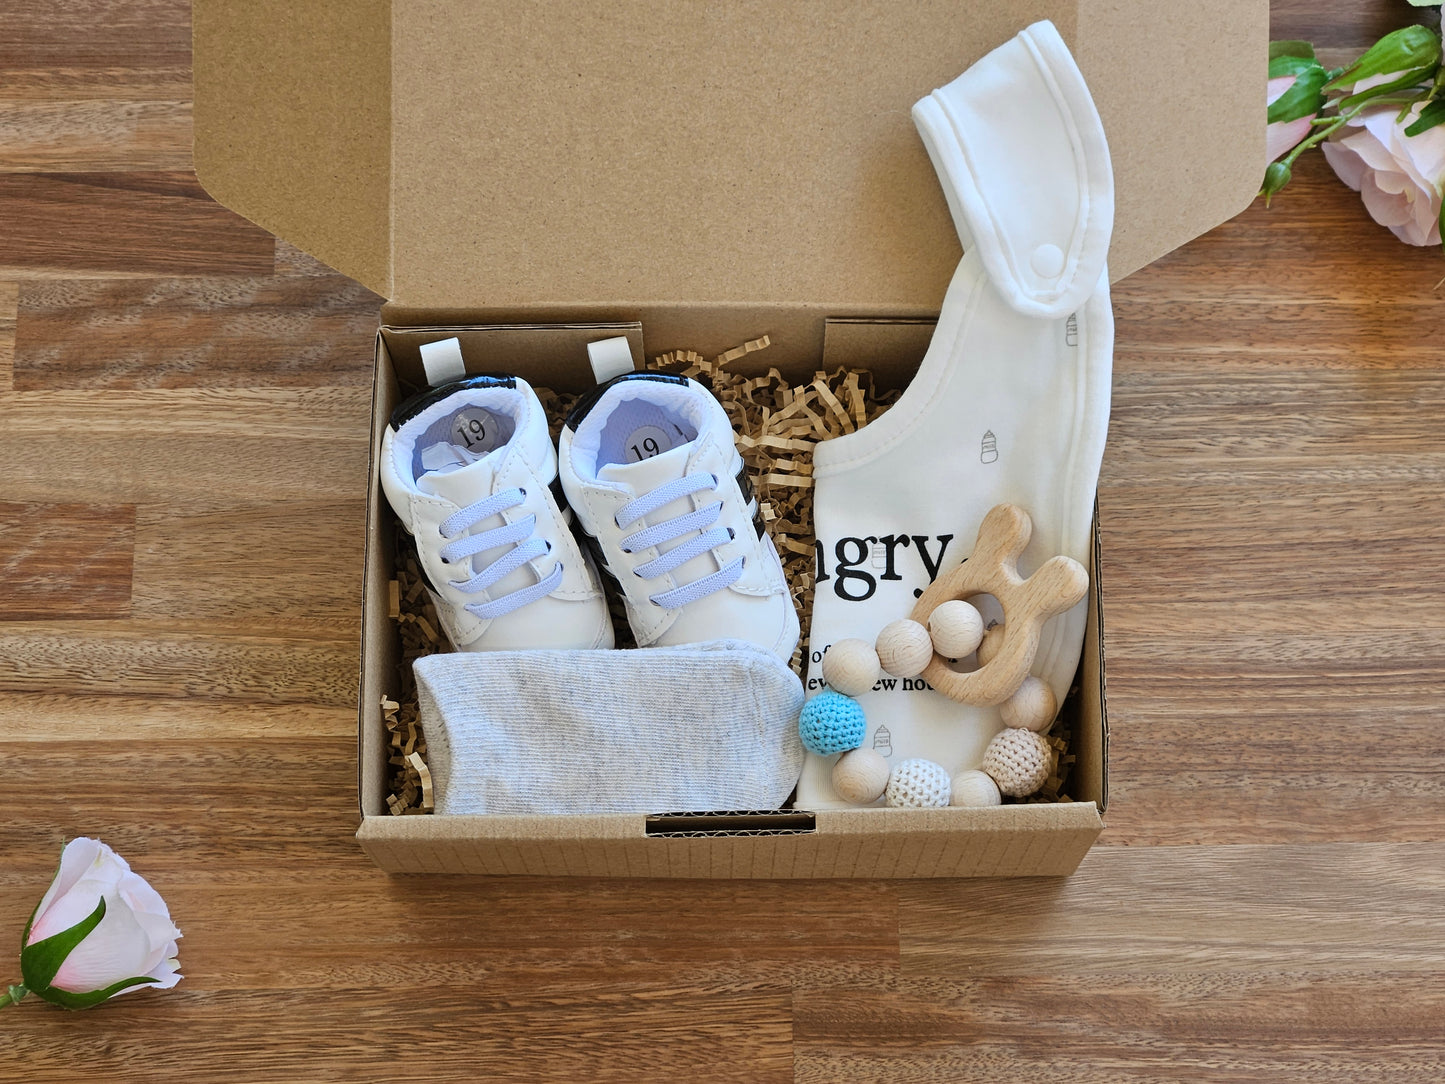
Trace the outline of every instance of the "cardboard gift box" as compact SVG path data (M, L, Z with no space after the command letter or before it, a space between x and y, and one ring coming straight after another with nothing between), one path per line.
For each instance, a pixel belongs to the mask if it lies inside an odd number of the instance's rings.
M625 333L638 359L678 348L714 354L766 334L773 344L762 360L803 381L818 369L854 364L901 386L916 365L961 250L943 195L908 113L912 103L1039 18L1055 22L1088 81L1108 134L1116 178L1116 217L1109 267L1115 281L1245 208L1261 179L1268 5L1262 0L1179 6L1162 0L994 0L966 6L939 1L704 5L657 0L519 5L487 0L345 0L313 2L194 0L195 158L199 178L214 198L388 298L377 339L372 450L404 386L421 384L420 344L460 333L470 365L511 369L538 385L578 389L587 379L585 342ZM396 817L385 812L386 738L380 701L397 690L398 638L387 608L394 558L390 514L373 472L369 481L358 756L362 846L385 871L701 877L895 877L1069 874L1101 831L1108 786L1103 631L1096 545L1079 692L1070 702L1075 758L1069 802L942 810L856 809L703 815Z

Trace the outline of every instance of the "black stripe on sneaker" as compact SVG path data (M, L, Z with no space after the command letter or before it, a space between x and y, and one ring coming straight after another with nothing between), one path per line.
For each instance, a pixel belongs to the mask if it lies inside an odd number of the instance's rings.
M559 475L550 482L548 488L559 511L564 512L568 511L569 507L566 495L561 482Z
M737 472L735 480L742 495L745 506L755 500L755 491L745 465Z
M616 573L606 561L598 539L583 529L578 519L574 518L572 528L574 536L590 555L597 570L610 580L618 593L622 593L622 584Z
M760 502L756 500L755 491L745 464L736 475L736 481L743 498L744 506L753 505L753 524L758 537L762 538L766 530L765 524L761 514Z
M477 388L516 387L516 377L505 374L474 374L459 380L426 390L400 404L392 413L389 423L392 430L396 431L407 422L431 406L459 391Z
M635 381L648 381L687 386L688 381L686 377L654 372L632 372L622 374L592 388L579 399L567 417L565 427L575 432L579 424L609 390L619 383Z

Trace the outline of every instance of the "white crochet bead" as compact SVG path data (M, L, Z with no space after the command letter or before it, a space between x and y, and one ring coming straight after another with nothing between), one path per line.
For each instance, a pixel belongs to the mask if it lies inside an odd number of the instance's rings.
M918 808L936 808L949 806L951 796L951 781L946 770L934 762L919 758L906 759L894 766L885 791L886 805L893 807Z
M920 623L909 619L900 619L885 626L878 636L876 642L876 649L882 668L895 677L911 678L920 674L933 658L933 644L927 628Z
M933 646L937 653L947 659L961 659L973 653L978 648L984 633L984 621L979 611L967 602L959 600L949 600L937 606L929 618L928 624Z
M995 736L985 751L981 769L995 780L1002 794L1014 797L1025 797L1040 789L1048 779L1053 765L1053 749L1045 738L1029 730L1008 727Z
M1000 706L1001 716L1006 726L1041 732L1049 729L1057 711L1057 701L1051 687L1037 677L1029 676L1012 696Z
M873 646L861 639L849 638L833 643L825 653L822 662L823 680L834 690L849 696L858 697L871 690L880 676L880 664L878 655Z
M834 765L832 776L833 789L839 798L856 805L866 805L876 801L884 792L889 782L890 768L888 761L874 749L861 747L844 753Z

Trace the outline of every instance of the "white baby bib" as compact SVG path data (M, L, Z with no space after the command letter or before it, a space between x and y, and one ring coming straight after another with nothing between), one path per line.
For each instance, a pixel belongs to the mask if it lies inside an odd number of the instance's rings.
M912 113L937 170L966 251L945 296L935 335L917 374L895 407L858 432L818 444L814 457L817 584L813 609L807 687L811 695L822 689L821 656L830 644L852 636L872 642L886 623L908 616L926 585L968 557L984 514L1000 502L1016 503L1033 517L1033 537L1018 566L1025 577L1056 553L1071 556L1088 567L1092 514L1109 413L1113 328L1105 263L1113 219L1112 174L1102 125L1081 75L1052 23L1039 22L987 56L952 83L919 102ZM930 689L923 680L886 676L859 700L869 720L865 743L895 762L918 756L937 762L951 774L978 766L987 743L1002 726L998 708L961 705ZM1062 703L1076 668L1084 634L1087 603L1047 622L1031 673L1046 681ZM834 757L808 754L794 804L807 809L844 806L830 785Z

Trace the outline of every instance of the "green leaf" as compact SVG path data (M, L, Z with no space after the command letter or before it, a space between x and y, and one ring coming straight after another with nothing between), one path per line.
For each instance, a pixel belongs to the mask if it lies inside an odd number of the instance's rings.
M1427 7L1440 6L1442 0L1407 0L1411 5L1419 7Z
M23 946L21 954L22 981L33 993L45 997L52 981L66 958L99 924L106 912L106 901L102 898L90 916L70 928L36 943Z
M1287 91L1267 107L1267 123L1289 122L1318 113L1326 103L1322 88L1327 80L1328 74L1319 64L1310 61L1305 69L1296 74L1295 82ZM1275 78L1274 65L1272 61L1271 68L1271 78ZM1283 58L1287 60L1294 60L1297 58Z
M1432 75L1441 58L1441 39L1434 33L1424 26L1412 25L1386 35L1327 85L1326 89L1335 89L1338 85L1351 84L1365 78L1389 73L1428 69Z
M1405 136L1416 136L1440 124L1445 122L1445 100L1437 100L1428 103L1419 115L1417 119L1404 130Z
M45 1000L68 1009L76 1010L92 1007L126 990L141 985L158 983L159 979L141 976L123 980L103 990L80 994L54 988L35 992Z
M1403 89L1411 88L1434 76L1435 68L1418 69L1406 72L1395 79L1341 99L1337 103L1340 112L1347 111L1374 99L1393 94ZM1428 92L1422 88L1419 97L1424 98Z
M37 902L24 928L21 945L23 949L29 937L33 924L35 918L38 913L41 901Z
M1268 78L1273 79L1287 75L1298 75L1309 70L1323 67L1313 58L1298 57L1290 55L1270 59L1268 67Z
M1315 54L1311 43L1297 40L1284 40L1280 41L1270 41L1268 58L1272 61L1278 57L1299 57L1314 59Z

